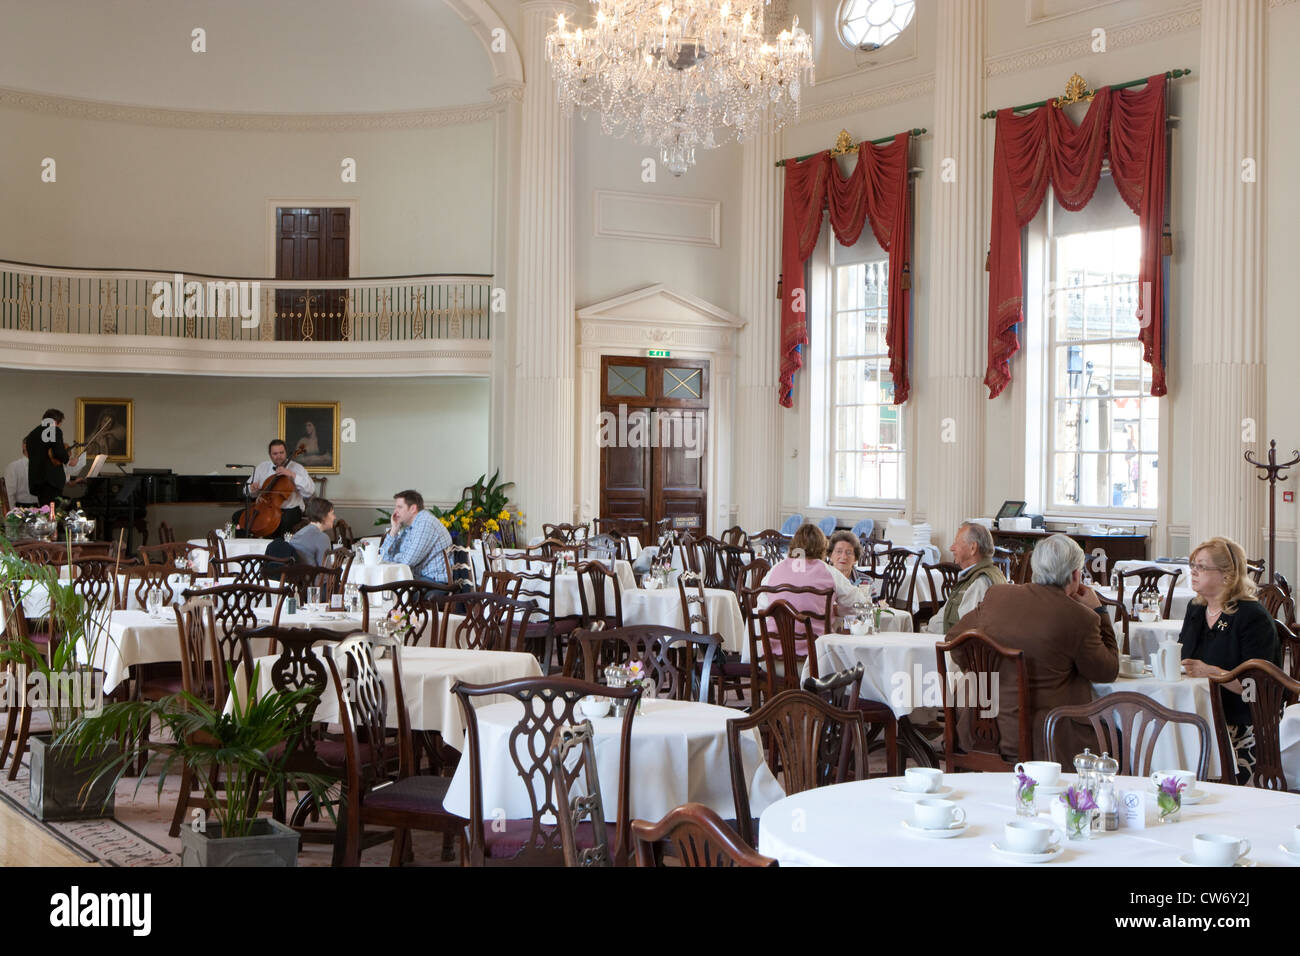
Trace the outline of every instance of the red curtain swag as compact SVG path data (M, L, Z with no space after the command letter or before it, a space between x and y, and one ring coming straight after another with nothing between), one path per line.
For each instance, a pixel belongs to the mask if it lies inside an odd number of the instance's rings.
M804 285L804 265L816 246L826 208L837 240L848 247L857 242L867 221L881 247L889 254L887 339L895 404L906 402L909 392L908 362L910 296L904 288L904 274L910 270L912 219L908 172L910 131L879 147L866 143L858 147L858 163L846 179L828 150L803 160L787 160L784 202L782 265L783 279L780 354L780 405L791 407L795 372L802 366L802 347L807 344L807 294Z
M1069 211L1079 211L1090 201L1098 184L1103 159L1109 156L1112 178L1123 200L1138 217L1142 232L1137 315L1144 358L1153 368L1152 396L1166 395L1165 365L1166 309L1162 243L1167 181L1166 97L1167 77L1163 74L1149 77L1145 87L1115 91L1109 88L1099 89L1079 127L1073 126L1063 110L1049 105L1019 116L1007 108L997 113L989 271L989 342L985 382L993 399L1011 380L1009 359L1020 349L1016 326L1023 320L1021 242L1021 229L1035 217L1050 181L1058 201Z

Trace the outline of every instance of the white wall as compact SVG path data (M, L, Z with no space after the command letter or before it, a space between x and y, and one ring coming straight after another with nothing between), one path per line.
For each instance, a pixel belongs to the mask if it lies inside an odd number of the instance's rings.
M266 277L274 248L267 218L268 200L354 200L359 204L351 227L359 233L359 260L350 266L353 276L441 273L488 273L492 272L493 128L489 121L431 129L331 132L267 132L247 130L197 130L59 117L0 107L0 222L0 257L49 265L173 270ZM357 161L357 183L342 183L340 162L347 156ZM41 182L41 163L46 156L56 159L57 182Z
M166 467L179 474L228 474L226 463L258 463L266 458L266 443L277 434L279 401L340 401L342 416L356 421L356 443L341 445L340 474L327 476L326 494L347 518L373 518L375 505L391 504L392 493L413 486L432 504L458 501L461 490L488 469L488 380L483 378L288 379L280 380L188 376L47 374L0 369L0 408L6 409L6 425L0 432L0 457L7 463L20 454L21 440L48 406L65 412L65 436L70 442L76 431L76 398L110 397L134 399L134 462L123 467ZM166 517L167 506L150 515L152 524Z

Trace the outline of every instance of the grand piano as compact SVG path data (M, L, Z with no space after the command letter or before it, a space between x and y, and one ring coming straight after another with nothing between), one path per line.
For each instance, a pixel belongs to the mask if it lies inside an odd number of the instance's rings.
M103 540L115 540L118 528L125 528L127 553L134 552L134 532L139 531L143 538L147 533L147 510L150 505L179 503L241 506L244 502L242 488L248 476L244 474L214 475L176 475L164 470L141 470L129 473L100 475L87 481L85 493L80 497L80 506L87 515L96 520L97 537Z

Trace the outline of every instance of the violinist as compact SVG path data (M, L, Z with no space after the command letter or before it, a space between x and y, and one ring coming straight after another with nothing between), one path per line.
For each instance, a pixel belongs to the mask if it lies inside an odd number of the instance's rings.
M45 411L39 424L29 432L24 441L28 456L28 490L41 506L52 503L56 499L63 496L66 479L65 466L70 462L71 454L65 443L61 427L64 417L60 410L51 408Z
M304 499L313 495L315 486L306 469L296 462L290 461L286 445L282 439L276 438L267 445L270 458L257 466L247 485L248 493L254 498L260 493L263 487L273 476L282 475L290 477L295 485L294 492L281 506L280 524L271 537L282 538L285 533L293 530L303 518ZM242 509L232 517L237 524L244 509Z

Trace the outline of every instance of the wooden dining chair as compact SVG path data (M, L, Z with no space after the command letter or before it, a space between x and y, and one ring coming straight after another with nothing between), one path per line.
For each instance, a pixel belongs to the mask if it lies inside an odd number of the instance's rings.
M35 653L48 653L48 637L40 642L29 631L23 608L21 584L16 583L0 588L0 612L3 616L3 626L0 630L10 655L0 665L0 673L4 673L14 687L27 675L37 670L36 662L30 658ZM0 771L12 756L7 780L15 780L24 754L28 751L33 711L24 692L17 693L6 711L6 726L3 741L0 745Z
M948 562L942 562L935 564L920 562L916 573L923 573L929 585L929 599L918 602L918 609L914 615L913 622L915 631L922 631L931 618L938 613L947 601L953 587L957 584L962 570L959 564Z
M886 776L897 776L899 772L898 721L892 709L885 703L862 699L859 694L865 666L860 662L852 667L821 678L809 677L804 680L802 689L819 697L835 707L845 710L855 710L862 714L864 724L865 742L869 753L878 735L884 737L882 742L886 756ZM865 766L862 773L868 774Z
M68 562L70 581L73 591L90 604L101 605L107 603L116 610L124 609L124 596L117 578L118 563L114 559L104 558L80 558Z
M543 539L554 539L563 544L575 545L585 541L589 535L590 527L587 523L580 524L564 523L543 523L542 528Z
M196 597L207 597L213 600L214 636L218 655L212 669L217 698L224 704L229 690L226 677L227 664L234 670L246 663L251 671L250 651L240 632L257 628L262 623L257 614L258 609L270 608L270 624L278 626L283 603L290 593L286 588L243 584L225 584L214 587L187 589L182 592L182 598L187 601ZM275 653L272 647L267 653Z
M967 630L952 641L937 643L936 650L938 673L943 678L949 673L947 657L951 652L955 664L961 669L960 688L966 697L960 714L969 727L972 750L960 750L958 738L958 711L954 697L959 687L950 687L950 679L940 680L944 721L945 769L948 773L963 771L1011 772L1018 761L1034 759L1026 663L1023 651L1006 649L980 630ZM987 715L973 703L979 700L978 687L999 688L1009 671L1014 673L1017 705L1017 733L1014 758L1008 759L1001 755L1002 734L998 721L999 706L993 708L995 715Z
M1246 564L1248 575L1257 586L1261 584L1266 570L1266 561L1263 557L1258 559L1248 559Z
M218 710L225 706L225 697L218 698L218 684L213 677L220 657L216 646L213 599L209 597L193 597L180 606L173 606L178 634L180 668L178 687L169 682L138 687L136 699L157 701L178 691L189 694L213 708ZM169 837L178 838L182 824L192 809L211 810L200 782L189 765L182 762L179 791L169 830ZM148 758L142 745L140 760L143 764ZM144 727L143 746L148 740L148 728ZM220 686L225 686L224 674ZM205 741L212 742L212 738L204 737Z
M348 549L352 549L355 539L353 532L349 524L346 520L340 518L336 518L332 531L331 538L332 543Z
M225 547L225 539L214 531L209 531L206 537L207 547L213 561L218 560L223 560L228 556Z
M1176 569L1149 567L1143 567L1131 570L1119 571L1116 576L1118 600L1125 605L1131 615L1136 616L1136 603L1143 598L1153 598L1160 602L1162 620L1167 620L1171 618L1173 592L1181 572ZM1126 599L1126 587L1130 588Z
M277 581L282 571L291 563L286 559L263 555L244 555L237 557L215 558L209 562L209 570L219 578L237 584L270 586Z
M473 686L457 680L451 689L459 700L466 728L466 754L469 760L470 816L467 847L462 859L472 866L503 864L557 866L564 864L564 853L557 824L559 809L555 801L554 772L549 745L559 727L575 725L577 703L586 696L600 696L629 702L620 723L615 835L612 841L614 865L624 865L630 857L630 759L632 728L640 689L607 687L565 677L538 677ZM516 744L508 754L530 804L530 815L523 819L486 818L484 807L482 759L477 700L496 696L512 698L520 705L520 715L510 737Z
M1249 710L1255 743L1254 750L1253 786L1262 789L1289 791L1281 756L1280 725L1284 710L1300 700L1300 681L1293 680L1272 662L1251 658L1225 674L1208 677L1213 718L1218 743L1223 784L1237 784L1237 762L1223 712L1222 693L1221 686L1240 680L1244 690L1248 687L1252 693L1241 695Z
M588 629L597 621L602 621L607 628L623 627L622 593L619 579L613 568L599 561L585 561L576 566L578 590L582 612L580 626Z
M164 567L177 574L175 562L179 559L193 563L196 552L203 552L210 558L208 548L181 542L172 541L153 545L141 546L137 553L143 565Z
M832 783L838 783L865 778L867 768L866 749L862 716L859 712L836 708L815 695L799 689L783 691L750 714L727 721L727 738L734 801L740 837L747 845L756 846L755 821L751 814L748 790L749 775L744 767L741 735L757 728L766 748L764 755L773 774L780 774L784 792L789 796Z
M390 613L395 611L406 614L411 627L404 638L404 643L409 647L424 642L425 634L429 635L428 646L434 646L436 638L434 623L442 606L436 602L440 596L453 595L459 592L458 586L415 579L408 579L375 585L361 585L358 589L361 596L362 614L361 630L376 633L377 617L382 611L372 610L371 595L378 595L383 603L393 602Z
M556 730L550 750L552 777L554 781L558 822L565 867L610 867L614 865L603 807L595 749L594 729L590 719L574 727L561 725ZM581 778L584 785L580 794L575 791L574 784Z
M485 592L471 592L441 599L442 611L433 644L439 647L526 653L524 641L531 618L537 611L537 602L513 600L503 595ZM451 619L454 614L458 617L454 624Z
M348 546L339 546L330 549L323 558L322 566L329 570L338 571L339 575L338 579L345 588L350 581L351 571L356 555L354 550Z
M778 867L777 860L761 855L740 839L718 814L703 804L689 803L673 809L657 822L633 820L632 833L636 843L636 857L638 867L664 867L665 845L669 848L675 865L685 867Z
M578 629L571 636L564 669L565 677L580 676L589 683L599 683L606 666L640 662L654 686L656 698L708 702L710 679L721 642L719 635L695 633L661 625L633 625L621 628L592 630ZM696 660L702 665L697 673Z
M892 548L886 553L883 568L878 572L883 584L880 597L890 607L911 612L916 583L916 577L920 570L922 556L904 548Z
M1130 625L1132 617L1122 602L1115 598L1110 598L1099 591L1093 590L1100 604L1111 609L1116 620L1121 627L1121 637L1119 649L1120 654L1128 655L1130 646Z
M308 599L308 588L319 587L322 601L328 606L334 594L342 595L342 583L341 570L306 564L293 563L278 569L278 583L292 592L300 604L305 604Z
M1147 777L1152 771L1156 741L1168 725L1188 725L1197 731L1199 742L1196 774L1198 780L1208 780L1211 733L1208 722L1198 714L1173 710L1144 694L1132 692L1115 692L1085 704L1056 707L1047 713L1044 729L1044 746L1047 754L1057 754L1057 730L1063 722L1090 723L1102 752L1111 754L1120 764L1118 773L1127 776Z
M443 805L451 778L415 773L410 721L405 702L401 665L402 642L366 634L356 634L322 649L339 702L345 753L341 865L359 867L364 829L368 825L393 828L393 847L389 865L398 866L406 859L410 830L430 830L452 840L461 835L467 821L448 812ZM391 703L374 656L374 646L386 647L393 673ZM392 743L388 743L388 720L391 712L397 716L398 731Z

